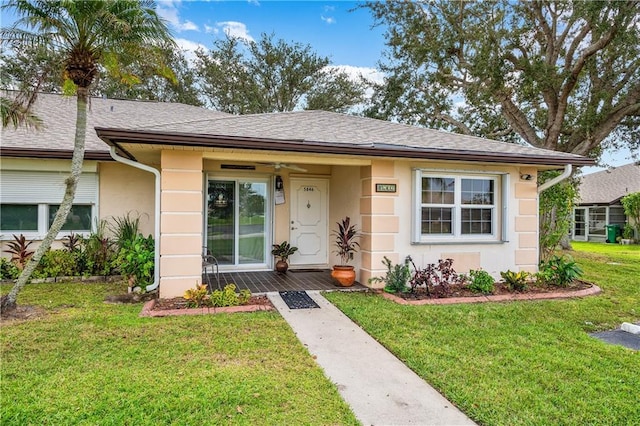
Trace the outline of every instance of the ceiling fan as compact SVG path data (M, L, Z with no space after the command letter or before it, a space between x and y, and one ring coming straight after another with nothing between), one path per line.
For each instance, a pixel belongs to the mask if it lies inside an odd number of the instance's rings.
M282 167L283 168L289 169L301 172L307 172L307 169L305 169L296 165L292 164L288 164L276 162L272 163L258 163L269 166L274 167L275 171L279 171Z

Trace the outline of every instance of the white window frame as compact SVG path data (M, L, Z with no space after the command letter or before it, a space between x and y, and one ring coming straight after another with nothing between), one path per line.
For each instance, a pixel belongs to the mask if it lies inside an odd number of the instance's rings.
M50 206L60 204L36 203L27 203L7 202L1 204L12 205L16 205L20 204L29 205L36 205L38 210L37 225L37 230L0 230L0 241L13 240L13 234L18 235L22 234L29 240L43 240L49 230L49 210ZM97 209L95 204L89 203L73 203L73 206L91 206L91 229L78 231L62 230L56 235L55 240L60 240L67 236L72 232L76 235L87 237L94 231L96 220L96 213Z
M412 244L463 243L480 243L507 242L508 216L508 174L497 172L469 172L442 170L414 169L412 219ZM454 205L428 204L422 204L422 178L447 178L455 180L454 191ZM452 234L422 234L422 207L452 207ZM494 199L492 205L463 205L461 199L463 179L493 180ZM462 234L462 210L465 208L479 209L483 208L492 210L491 228L492 234Z

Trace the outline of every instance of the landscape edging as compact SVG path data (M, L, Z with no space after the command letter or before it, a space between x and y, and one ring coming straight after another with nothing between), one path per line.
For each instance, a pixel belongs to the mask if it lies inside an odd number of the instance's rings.
M157 299L152 299L144 304L139 317L160 317L173 316L196 315L201 315L227 313L249 312L262 311L268 311L273 310L273 307L266 305L245 305L225 307L205 307L197 308L175 309L154 311L153 309L155 306Z
M437 305L460 304L476 303L497 302L533 300L565 299L579 297L583 297L600 294L602 290L597 285L593 284L590 288L568 292L535 293L529 294L486 295L481 295L473 297L459 297L415 300L407 300L392 294L382 291L380 293L383 297L387 299L403 305Z

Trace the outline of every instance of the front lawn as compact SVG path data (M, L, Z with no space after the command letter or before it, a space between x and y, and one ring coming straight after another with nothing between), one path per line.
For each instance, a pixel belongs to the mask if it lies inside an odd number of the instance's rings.
M19 305L38 305L46 310L43 317L20 322L3 322L1 328L1 366L0 401L2 425L79 424L123 425L190 424L358 424L351 411L282 318L276 312L188 317L138 318L142 305L112 305L103 303L105 295L125 291L124 284L30 284L18 298ZM2 293L8 292L10 286L2 285Z
M379 296L354 293L330 293L325 296L472 418L481 424L494 425L636 425L640 416L638 393L640 386L640 352L605 344L589 336L587 332L616 328L622 321L640 321L640 246L628 246L578 243L573 254L585 272L584 279L594 282L604 290L602 295L575 300L436 306L402 306L386 300Z

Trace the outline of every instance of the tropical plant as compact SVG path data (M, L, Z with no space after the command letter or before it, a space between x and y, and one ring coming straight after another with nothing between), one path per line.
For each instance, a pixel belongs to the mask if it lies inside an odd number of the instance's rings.
M634 230L633 226L628 223L624 226L622 233L622 237L629 240L633 238L634 236Z
M536 275L536 278L546 284L564 287L568 286L574 280L582 276L583 271L570 256L560 256L554 255L549 259L540 263L539 271Z
M480 269L478 270L471 270L469 273L469 281L468 288L472 291L477 293L488 294L493 293L495 286L495 281L491 275L486 271Z
M210 297L207 290L207 286L204 284L199 284L195 288L186 290L183 297L187 302L187 307L196 308L210 305Z
M112 240L106 234L107 223L103 219L96 222L95 228L84 241L84 259L86 263L85 273L92 275L109 275L113 269L113 263L116 253Z
M387 271L385 277L373 277L368 280L369 283L385 283L384 290L389 293L402 293L408 290L407 284L411 276L409 265L410 257L405 258L404 264L399 264L393 265L391 260L384 256L382 263L387 267Z
M114 241L120 250L125 244L127 244L139 237L140 231L140 215L133 216L132 212L127 212L125 215L111 218L112 220L108 227L113 236Z
M640 192L636 192L624 196L621 200L625 213L629 218L635 225L636 231L640 237Z
M82 250L83 242L83 238L79 235L72 232L70 234L63 238L63 245L67 251L72 252L77 252Z
M432 263L421 269L417 268L411 257L409 255L407 258L414 268L414 273L410 281L411 291L415 293L418 288L424 288L428 296L440 297L445 296L451 292L451 286L460 283L464 282L464 277L457 274L453 268L453 259L439 259L438 264Z
M251 294L249 290L243 290L238 294L236 292L236 288L235 284L228 284L221 290L216 290L212 292L210 296L211 306L218 307L237 306L243 303L246 303L250 298Z
M124 240L122 248L119 250L116 262L115 262L121 273L127 277L134 284L142 289L148 285L153 284L155 263L155 249L154 238L150 235L146 238L138 234L134 240Z
M11 260L17 267L18 269L22 271L27 263L34 253L34 251L27 249L34 241L27 241L26 237L22 234L18 235L20 236L13 235L14 241L7 242L7 246L10 248L6 252L12 254Z
M287 262L289 257L295 253L298 249L297 247L293 247L286 241L281 242L283 243L277 244L273 244L271 254L279 258L283 262Z
M504 272L499 272L506 285L510 290L518 291L522 291L526 290L527 286L527 281L530 275L527 271L514 272L509 270Z
M567 179L541 192L539 196L539 251L540 259L548 259L554 252L559 244L563 246L563 248L570 249L570 244L568 240L568 231L571 225L573 217L573 208L578 196L577 185L577 180L573 179ZM560 174L557 170L538 173L538 186L554 178Z
M354 225L351 224L349 216L336 223L338 227L336 230L332 231L332 236L335 236L334 245L337 249L335 252L341 259L341 265L347 265L350 260L353 260L354 254L360 246L356 239L359 238L359 233Z
M76 128L70 175L66 180L65 194L47 234L8 295L1 297L0 311L15 309L17 295L26 284L41 258L50 247L55 237L61 229L70 211L82 170L87 130L87 106L90 87L95 79L101 64L109 71L126 79L125 70L120 69L120 64L134 62L139 58L149 62L152 56L148 54L159 46L173 43L166 24L157 14L153 2L148 0L47 1L43 0L8 0L1 8L12 12L18 17L13 26L0 31L3 42L37 46L47 46L56 51L64 52L64 87L66 92L76 94L77 102ZM171 71L159 65L157 72L171 76Z

